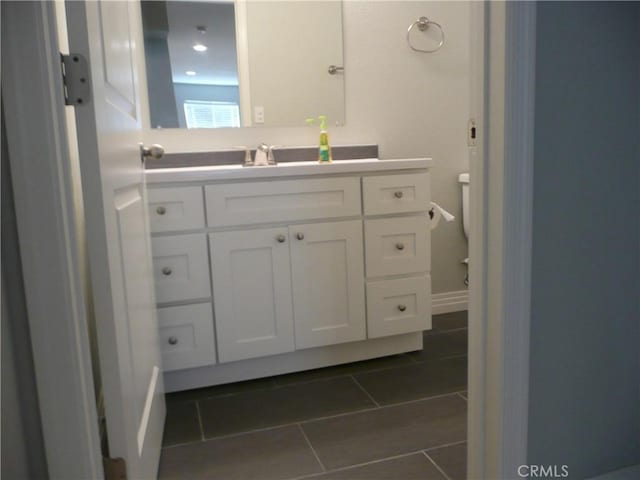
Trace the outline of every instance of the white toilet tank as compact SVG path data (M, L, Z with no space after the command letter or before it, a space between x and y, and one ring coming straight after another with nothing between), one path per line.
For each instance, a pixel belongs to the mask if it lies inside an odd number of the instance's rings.
M463 173L459 175L458 180L462 187L462 211L463 225L465 236L469 239L469 173Z

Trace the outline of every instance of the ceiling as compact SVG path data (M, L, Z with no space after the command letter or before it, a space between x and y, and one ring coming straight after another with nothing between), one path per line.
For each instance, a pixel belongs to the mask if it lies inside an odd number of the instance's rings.
M169 31L167 39L169 50L173 82L206 85L238 85L234 3L228 1L214 2L192 1L167 1L167 8ZM205 52L198 52L192 49L197 42L209 47ZM189 76L184 73L189 70L196 71L196 76ZM207 32L201 33L197 30L197 26L204 26Z

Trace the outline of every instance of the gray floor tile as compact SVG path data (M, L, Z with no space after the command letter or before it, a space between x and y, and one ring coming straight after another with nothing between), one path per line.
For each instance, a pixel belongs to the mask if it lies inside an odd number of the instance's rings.
M432 315L432 329L426 332L426 334L432 334L454 329L467 328L468 324L468 313L465 309L465 311L454 312L436 315Z
M274 377L276 384L283 385L298 383L326 378L330 378L375 370L383 369L413 363L410 357L406 355L393 355L369 360L330 367L300 372Z
M467 388L467 357L462 357L433 360L420 363L375 372L353 375L359 384L380 404L392 404L447 393L464 390Z
M334 469L434 447L440 445L466 440L466 402L456 394L424 400L327 419L303 423L302 426L312 446L327 469Z
M439 358L443 358L455 356L467 355L468 349L468 331L465 329L448 332L444 332L437 334L425 335L423 341L423 350L406 354L416 361L422 361Z
M163 449L161 458L159 480L197 480L201 479L240 480L273 480L289 478L320 472L321 468L298 426L290 426L218 439L187 445Z
M268 378L264 378L209 387L202 388L170 393L166 395L167 404L170 404L228 395L272 388L276 385L272 377Z
M197 407L195 402L183 402L183 403L172 405L167 405L167 413L163 441L163 446L175 445L184 443L201 441L202 438L200 428L200 423L198 417Z
M210 398L199 402L204 431L207 438L233 433L274 426L373 407L373 401L348 377L338 378L285 386L267 390L255 391L231 396Z
M385 460L362 466L328 473L312 477L315 480L447 480L422 453L417 453L406 456L389 460Z
M466 465L467 443L430 450L427 453L436 464L453 480L466 480Z

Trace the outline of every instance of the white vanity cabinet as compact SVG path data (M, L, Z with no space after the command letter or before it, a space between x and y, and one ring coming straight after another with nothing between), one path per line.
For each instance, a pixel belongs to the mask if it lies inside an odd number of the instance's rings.
M289 233L286 227L218 232L209 234L214 291L216 326L220 362L228 362L288 352L295 350L289 243Z
M248 168L218 167L154 170L147 173L157 295L167 392L291 372L422 349L422 331L431 328L429 185L430 159L384 161L370 160L336 162L330 165L298 164Z
M364 340L366 333L362 220L297 225L289 227L294 306L296 348L301 349Z
M309 224L284 227L210 233L211 264L219 359L221 363L266 356L302 349L366 339L365 307L364 303L362 221L353 221Z

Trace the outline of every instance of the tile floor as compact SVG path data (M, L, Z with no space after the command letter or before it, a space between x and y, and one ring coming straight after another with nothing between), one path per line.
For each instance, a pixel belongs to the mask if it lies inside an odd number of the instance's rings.
M411 480L464 480L466 471L466 452L467 318L466 311L433 316L433 330L425 333L423 351L257 380L175 393L167 395L167 417L160 469L160 479L277 480L311 478L321 480Z

